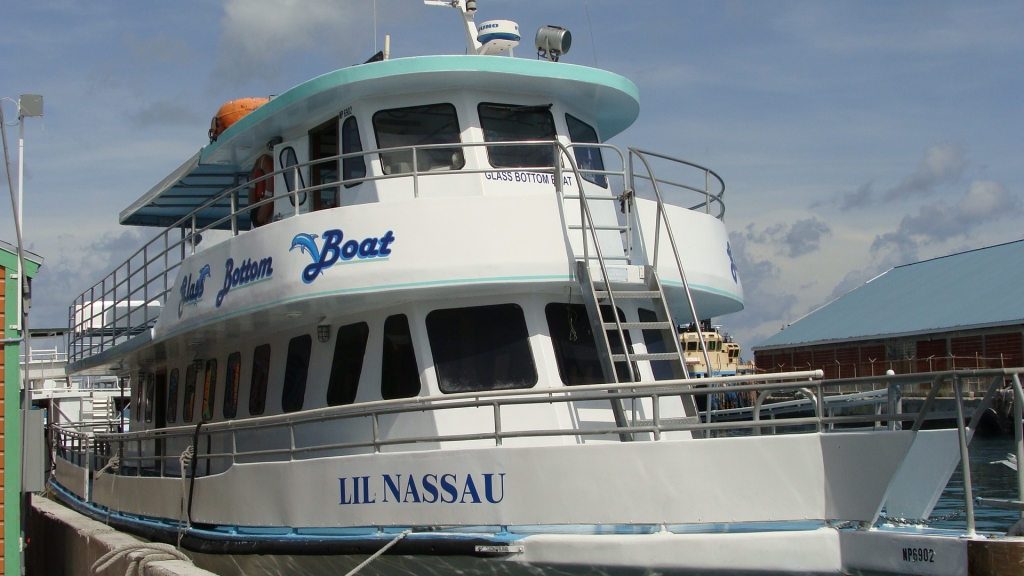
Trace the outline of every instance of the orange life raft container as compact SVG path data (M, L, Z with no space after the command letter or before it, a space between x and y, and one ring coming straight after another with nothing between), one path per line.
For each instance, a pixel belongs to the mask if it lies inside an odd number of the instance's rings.
M268 102L270 98L241 98L224 103L218 111L211 121L209 136L211 143L214 142L221 133L240 119Z

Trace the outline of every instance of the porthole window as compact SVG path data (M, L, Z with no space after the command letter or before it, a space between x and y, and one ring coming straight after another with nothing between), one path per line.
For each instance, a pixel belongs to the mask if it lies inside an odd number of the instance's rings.
M172 424L176 422L179 384L179 369L175 368L170 371L168 387L168 393L166 413L166 417L167 423Z
M211 359L206 362L205 378L202 407L202 421L211 421L213 418L213 412L214 408L216 391L217 359Z
M368 323L363 322L343 326L338 330L327 393L327 405L331 406L352 404L355 400L357 393L369 331Z
M436 144L461 143L461 136L455 105L446 103L377 111L372 120L379 149ZM460 170L465 164L462 148L458 147L418 150L416 157L416 167L421 172L444 170ZM413 150L380 153L383 174L411 173L413 169Z
M239 382L240 378L241 356L239 352L235 352L228 356L223 409L223 416L227 419L235 418L237 411Z
M523 106L487 103L480 103L477 108L485 142L540 141L546 140L553 141L556 135L554 121L550 111L551 105L535 106ZM554 146L530 145L521 146L487 146L488 161L494 168L540 167L550 168L554 166Z
M440 390L445 393L508 389L529 388L537 383L538 376L529 344L529 335L522 308L515 304L434 310L426 316L426 325Z
M313 338L307 334L290 339L287 355L284 381L282 393L282 411L287 413L301 410L303 405Z
M383 399L393 399L413 397L419 394L421 385L411 334L407 317L403 314L388 316L384 324L383 337L381 391Z
M253 416L264 414L265 409L265 403L269 373L271 352L271 348L269 344L265 344L256 347L254 351L249 400L249 414Z

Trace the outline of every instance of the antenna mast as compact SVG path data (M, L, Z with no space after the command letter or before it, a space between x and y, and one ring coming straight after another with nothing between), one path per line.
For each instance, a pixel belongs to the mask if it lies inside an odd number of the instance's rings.
M477 4L476 0L424 0L424 3L428 5L445 6L459 9L463 17L467 42L467 49L469 54L479 54L481 44L477 39L477 35L476 26L474 20Z

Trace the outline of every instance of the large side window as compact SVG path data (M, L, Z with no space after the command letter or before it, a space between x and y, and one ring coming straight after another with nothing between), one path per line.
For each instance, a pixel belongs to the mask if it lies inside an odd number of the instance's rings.
M342 154L347 154L359 152L363 150L359 133L357 121L353 115L344 120L342 124ZM343 180L348 180L366 177L365 156L354 156L356 157L346 158L342 160ZM347 188L358 186L362 182L358 182L344 185Z
M285 374L282 395L282 411L287 413L301 410L303 405L313 338L307 334L290 339L287 355Z
M343 326L338 330L331 370L327 393L327 404L331 406L351 404L355 401L369 332L368 324L364 322Z
M186 367L186 372L184 392L183 417L184 422L189 423L193 421L194 417L194 412L196 393L196 386L197 374L196 363L191 363Z
M309 132L310 159L315 161L320 159L333 157L338 155L338 120L335 118ZM310 171L311 185L315 186L338 181L338 163L336 159L328 161L311 164ZM338 206L338 188L332 187L319 190L313 193L313 210L319 210L333 208Z
M205 378L202 407L202 421L211 421L213 418L213 413L215 401L217 372L217 359L211 359L206 362Z
M663 330L643 330L642 334L648 353L663 353L674 352L675 348L665 343ZM655 380L669 380L675 378L670 361L662 360L655 360L650 363ZM638 311L638 317L641 322L658 322L657 314L654 311L640 308Z
M566 114L566 121L571 141L575 144L582 143L600 143L596 131L593 127L569 114ZM573 146L574 156L579 170L605 170L600 148L593 147ZM602 174L590 174L582 176L586 180L605 188L608 186L606 176Z
M562 382L568 385L580 385L606 383L598 356L594 335L592 331L585 306L577 304L551 303L544 308L556 356L556 360ZM620 382L629 382L629 371L625 362L615 362L615 369ZM624 354L617 335L613 331L609 331L608 336L612 354ZM601 306L601 311L604 322L614 322L611 306ZM626 344L632 349L629 333L626 331ZM624 321L624 314L619 310L618 314L620 321Z
M528 340L529 336L522 308L514 303L476 307L436 310L426 316L426 326L440 389L444 393L504 389L529 388L536 384L538 377Z
M553 118L550 111L551 105L537 106L522 106L487 103L482 103L477 107L485 142L539 141L541 140L554 141L556 133ZM521 146L490 146L486 148L490 165L496 168L535 167L545 167L550 168L554 166L554 153L553 146L539 145L525 145Z
M270 365L271 349L270 344L265 344L256 347L254 351L249 400L249 414L253 416L259 415L264 413Z
M379 111L372 116L378 149L401 147L435 144L460 143L461 139L456 109L452 104L444 103ZM449 170L459 170L466 164L461 147L446 148L436 148L419 151L416 156L417 170L422 171ZM388 174L409 173L413 171L413 150L380 153L383 173Z
M240 375L241 359L240 352L236 352L229 355L227 361L227 368L225 386L225 394L223 406L223 415L227 420L235 417L237 413L238 397Z
M381 387L381 394L384 399L393 399L413 397L419 394L421 386L410 329L407 317L403 314L391 315L385 320L383 338Z
M176 422L179 385L179 369L175 368L170 371L168 387L168 393L166 413L166 419L167 423L172 424Z
M153 417L155 400L155 373L149 373L146 378L145 395L145 420L148 424L153 421Z

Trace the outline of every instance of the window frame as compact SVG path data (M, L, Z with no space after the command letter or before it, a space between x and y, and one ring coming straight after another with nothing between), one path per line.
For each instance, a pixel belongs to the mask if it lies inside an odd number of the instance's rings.
M340 150L343 155L363 151L358 121L354 114L344 118L339 129L341 141ZM345 182L354 178L364 178L367 174L366 161L365 156L355 156L342 159L341 181ZM348 138L349 132L346 128L350 121L353 125L351 132L355 138L355 142L350 142ZM345 183L344 188L359 186L363 182Z
M281 403L282 413L290 413L302 411L304 403L304 397L308 381L309 370L312 353L312 336L308 334L301 334L290 339L286 359L285 372L283 376ZM300 361L302 365L301 372L296 371L300 365Z
M565 113L565 119L568 136L571 144L601 144L600 137L596 129L588 123L569 113ZM577 167L581 170L606 170L603 158L603 154L600 147L572 146L574 157ZM584 180L607 189L609 185L608 178L605 174L582 174ZM588 130L593 133L593 141L582 139L578 140L574 135L573 124L574 122L584 129ZM580 156L586 154L596 154L599 166L591 166L588 158ZM576 130L576 136L585 137Z
M198 371L196 368L196 362L192 361L186 366L186 374L183 397L183 402L182 422L189 423L193 422L195 414L196 390L198 375Z
M201 418L203 422L212 422L215 409L217 374L218 365L217 358L213 357L206 361L202 402Z
M237 416L238 400L238 396L240 384L241 358L240 350L228 355L226 367L225 388L224 400L222 406L222 414L225 419L232 419Z
M177 409L178 395L180 380L180 375L179 368L174 368L170 370L168 377L168 388L167 392L168 396L165 417L168 424L172 424L176 423L177 417Z
M411 326L405 313L389 315L385 320L383 329L381 361L382 365L380 390L382 398L386 400L416 397L421 393L423 386L415 350L415 341L412 335ZM397 337L403 338L407 336L409 341L407 347L402 343L398 343L389 348L389 338ZM389 334L389 326L400 330L404 328L404 334L399 333ZM389 376L394 376L394 384L388 380ZM413 371L409 372L410 360ZM403 357L394 357L399 353ZM396 367L397 362L404 363ZM415 382L415 391L411 385ZM405 374L398 373L403 370Z
M440 163L436 166L448 166L437 170L459 171L466 165L466 156L462 144L462 129L458 114L458 108L450 102L438 102L438 103L377 110L370 119L378 149L386 148L381 143L381 134L378 128L378 119L381 115L437 107L449 107L453 113L456 140L452 141L425 142L422 140L435 138L438 132L421 137L418 142L386 147L392 148L438 144L453 144L450 148L445 147L428 150L421 155L417 153L417 170L422 173L436 170L428 164L425 170L422 162L431 158L430 154L440 154L452 151L452 156L458 155L459 162L453 162L448 164ZM382 173L386 175L412 174L412 151L378 152ZM400 171L388 170L389 167L399 164L398 156L409 153L409 171Z
M255 416L262 415L266 409L266 398L269 381L270 370L272 354L271 344L267 343L255 347L253 353L252 372L250 380L249 400L248 405L250 416ZM260 365L265 356L265 366ZM259 410L253 409L258 406Z
M546 137L528 138L522 140L506 139L491 140L488 136L488 129L485 125L485 116L483 112L485 107L496 109L531 111L545 110L550 129L550 136L552 143L557 141L558 133L553 114L551 112L552 104L540 105L519 105L489 102L480 102L477 106L477 113L484 142L506 142L546 140ZM513 154L517 151L523 152L544 153L543 149L537 145L524 145L520 147L514 146L485 146L488 162L490 166L497 169L536 168L554 168L554 149L547 150L548 158L546 162L538 163L511 163L507 165L496 165L491 152ZM497 119L489 117L488 120Z

